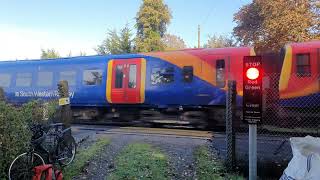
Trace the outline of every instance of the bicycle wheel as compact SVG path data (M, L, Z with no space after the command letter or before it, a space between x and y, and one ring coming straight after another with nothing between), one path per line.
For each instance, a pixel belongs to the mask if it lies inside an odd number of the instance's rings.
M33 175L33 168L40 165L44 165L45 163L43 159L39 154L35 153L33 153L33 157L32 157L26 153L22 153L24 154L21 154L14 159L10 165L8 174L9 180L31 179L32 179Z
M66 139L68 140L64 140L60 142L59 143L57 148L58 152L58 155L57 155L60 165L65 166L69 165L74 159L75 158L76 150L76 144L75 139L71 136Z

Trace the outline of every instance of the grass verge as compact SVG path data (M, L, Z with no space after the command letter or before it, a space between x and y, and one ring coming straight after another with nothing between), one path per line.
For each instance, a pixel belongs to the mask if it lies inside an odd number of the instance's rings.
M169 175L168 161L167 156L162 153L157 149L148 144L140 143L135 143L127 146L119 155L116 159L115 163L116 167L115 171L111 173L107 179L114 179L112 180L123 179L169 179Z
M86 166L88 161L93 158L96 154L100 153L103 148L110 143L110 140L107 138L100 138L94 144L89 147L85 149L83 149L78 152L77 151L76 157L73 163L72 163L63 170L63 173L64 179L68 180L72 179L72 177L79 175L82 171L85 166Z
M206 146L201 146L195 151L194 155L196 162L196 168L197 178L200 180L212 180L210 179L219 180L229 179L234 180L240 180L244 179L243 177L236 175L226 173L224 169L223 165L219 159L218 161L218 158L213 157Z

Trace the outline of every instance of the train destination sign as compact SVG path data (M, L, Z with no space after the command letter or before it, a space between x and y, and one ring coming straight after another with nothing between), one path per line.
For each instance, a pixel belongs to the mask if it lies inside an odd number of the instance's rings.
M243 121L250 124L252 123L256 123L261 121L262 113L262 65L261 56L246 56L245 58L244 56L243 69L244 76L243 79Z

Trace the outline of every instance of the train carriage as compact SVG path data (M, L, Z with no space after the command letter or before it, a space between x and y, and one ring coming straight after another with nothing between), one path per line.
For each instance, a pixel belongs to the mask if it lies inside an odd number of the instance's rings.
M310 41L312 42L294 43L287 44L283 51L284 57L279 83L279 93L278 116L281 118L290 118L299 121L304 121L303 124L309 125L319 125L320 109L320 41Z
M279 83L279 87L280 97L285 105L285 100L289 100L289 102L294 103L294 99L296 102L295 104L299 105L299 101L304 100L300 98L306 98L314 102L310 103L315 106L319 106L320 96L320 86L319 82L320 66L320 41L311 41L313 42L299 43L294 43L288 44L285 48L285 54ZM315 96L312 98L307 98L311 96Z
M48 99L57 98L56 84L61 80L67 80L70 87L71 104L76 116L80 118L99 116L110 113L112 117L117 116L125 116L125 112L153 109L170 110L174 109L178 110L187 109L194 112L195 110L199 111L203 107L218 105L224 105L225 101L226 80L232 78L236 80L240 80L242 76L241 71L243 56L248 56L254 53L252 48L222 48L220 49L194 49L166 52L160 52L141 54L98 56L63 58L47 60L9 61L0 63L0 86L4 88L9 101L18 104L24 103L32 99ZM238 91L241 96L242 88L240 84Z
M8 101L17 104L21 104L33 99L54 99L58 98L57 83L61 80L67 80L69 85L71 102L74 118L78 121L97 119L107 121L116 121L138 119L146 121L158 122L162 120L169 120L176 123L189 123L194 125L215 124L223 123L223 118L227 85L227 80L237 80L237 92L238 104L241 105L242 93L242 61L244 56L251 56L255 55L253 48L245 47L230 48L204 49L188 49L176 51L136 54L76 57L41 60L11 61L0 62L0 87L4 88ZM274 73L282 74L276 80L266 76L264 90L272 89L273 93L277 93L279 98L271 102L278 105L269 107L275 107L284 106L293 101L299 102L299 98L314 96L314 105L319 107L319 77L313 79L313 76L319 76L319 41L288 44L283 52L283 56L265 55L263 61L265 74Z

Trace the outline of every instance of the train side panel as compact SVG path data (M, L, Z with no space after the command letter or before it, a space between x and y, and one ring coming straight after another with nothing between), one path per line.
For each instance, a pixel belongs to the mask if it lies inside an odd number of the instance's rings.
M227 80L232 79L238 81L237 89L240 100L242 96L242 60L244 56L254 55L254 54L251 48L222 48L220 49L213 49L177 51L160 53L146 53L147 56L155 57L172 65L175 66L175 71L177 78L175 83L169 84L165 91L164 89L162 93L166 93L172 92L172 98L168 98L169 102L163 102L166 100L159 100L160 104L164 104L200 105L206 106L209 105L225 105L225 98L227 87ZM183 76L184 72L189 67L193 67L193 81L188 83ZM149 87L161 94L162 88L161 86L156 87L156 89L149 83ZM151 63L148 67L149 71L148 74L151 74L153 66L157 66L152 62L148 62ZM176 92L177 96L181 98L181 100L176 98L174 92ZM156 93L149 98L156 97ZM164 95L158 97L167 97L163 94ZM164 62L163 65L167 65ZM154 102L157 100L151 100Z
M294 43L286 45L286 52L279 82L280 102L282 106L301 107L309 106L316 107L320 107L320 83L319 78L320 74L319 70L320 56L319 58L320 41L313 41L305 43Z
M185 63L185 68L181 68L173 64L163 60L159 58L152 57L148 57L147 65L146 86L146 99L145 103L152 106L164 108L169 107L190 106L188 107L203 105L205 106L211 104L214 98L216 104L224 104L223 98L219 98L224 95L224 91L217 87L212 86L211 84L200 78L192 73L188 74L185 69L192 68L194 72L201 68L201 66L193 66L189 63Z
M78 61L68 60L33 61L33 62L24 61L0 63L0 75L9 75L11 80L9 85L4 87L8 101L17 104L25 103L33 99L42 99L46 100L58 98L57 84L61 79L68 80L71 100L71 104L74 106L101 106L107 104L101 97L105 96L105 82L106 72L105 68L100 67L106 67L106 63L93 58L98 61L91 61L82 60Z

